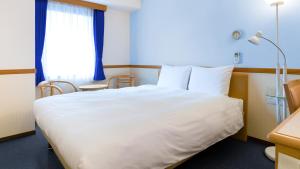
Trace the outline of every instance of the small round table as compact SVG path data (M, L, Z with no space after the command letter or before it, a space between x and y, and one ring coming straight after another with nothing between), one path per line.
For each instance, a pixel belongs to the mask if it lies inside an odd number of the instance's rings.
M79 89L83 91L93 91L107 89L108 88L108 84L93 84L91 85L85 85L79 86Z

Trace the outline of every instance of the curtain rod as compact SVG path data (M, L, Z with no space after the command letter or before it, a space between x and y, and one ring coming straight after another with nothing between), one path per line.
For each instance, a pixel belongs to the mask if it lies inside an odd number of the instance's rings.
M107 6L105 5L95 3L91 2L89 2L81 0L53 0L58 2L65 3L75 5L81 6L94 9L98 10L105 11L107 10Z

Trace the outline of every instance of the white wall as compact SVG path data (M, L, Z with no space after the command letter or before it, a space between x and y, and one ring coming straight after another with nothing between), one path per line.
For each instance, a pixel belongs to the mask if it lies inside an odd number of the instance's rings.
M267 140L267 135L278 125L276 121L275 113L275 108L274 101L265 95L271 94L274 95L275 91L274 87L275 81L275 74L250 74L249 81L249 102L248 109L249 113L248 122L248 131L250 136L265 140ZM299 75L289 75L289 79L299 79L300 77Z
M17 1L19 0L10 0L1 2L0 9L0 19L1 23L0 32L0 69L7 69L30 68L34 67L34 31L34 0Z
M130 12L126 11L109 8L105 14L105 28L104 43L103 60L103 64L106 65L128 65L130 62ZM117 74L128 73L130 69L107 69L106 68L105 73L107 77Z
M130 13L125 11L121 11L113 9L108 9L106 13L105 14L105 27L104 44L103 59L103 63L107 65L110 64L129 64L130 62Z
M32 0L21 1L17 0L1 1L0 10L0 19L1 23L0 34L0 70L13 69L30 69L34 68L34 37L35 39L34 30L34 1ZM29 74L27 75L0 75L0 138L34 130L34 117L33 119L32 109L34 97L34 74Z
M34 74L29 74L27 75L0 75L0 94L1 92L0 99L0 138L13 135L35 130L35 122L32 109L33 105L33 100L35 99L34 82L34 78L35 80Z

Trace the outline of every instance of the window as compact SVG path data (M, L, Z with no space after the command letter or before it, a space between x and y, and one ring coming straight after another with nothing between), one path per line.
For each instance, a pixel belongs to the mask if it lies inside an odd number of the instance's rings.
M91 81L93 79L95 70L95 50L93 28L93 10L91 9L57 2L49 1L47 12L46 31L44 49L42 59L44 73L47 80L57 80L57 79L81 82Z

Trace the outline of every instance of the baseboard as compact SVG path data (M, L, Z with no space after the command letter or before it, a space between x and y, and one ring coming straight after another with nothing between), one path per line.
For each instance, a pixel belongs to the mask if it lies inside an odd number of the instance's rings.
M19 138L28 136L35 135L36 131L34 130L35 131L31 131L18 134L14 135L1 138L0 137L0 142L3 142L13 140Z
M257 142L264 145L268 146L272 146L276 145L272 143L267 141L252 137L248 136L248 139L252 141Z

